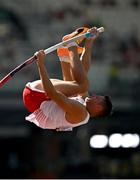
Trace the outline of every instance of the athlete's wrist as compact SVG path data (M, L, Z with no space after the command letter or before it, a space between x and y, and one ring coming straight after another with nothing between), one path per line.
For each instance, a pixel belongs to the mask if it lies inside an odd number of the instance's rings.
M38 61L37 59L37 63L38 67L44 67L45 65L44 60L39 59Z

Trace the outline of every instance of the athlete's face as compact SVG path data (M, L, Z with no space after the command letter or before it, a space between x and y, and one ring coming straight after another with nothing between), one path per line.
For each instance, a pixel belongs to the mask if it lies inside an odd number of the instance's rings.
M104 96L94 95L90 97L86 97L86 99L85 100L87 109L92 117L95 117L100 116L103 110L104 106L105 97Z

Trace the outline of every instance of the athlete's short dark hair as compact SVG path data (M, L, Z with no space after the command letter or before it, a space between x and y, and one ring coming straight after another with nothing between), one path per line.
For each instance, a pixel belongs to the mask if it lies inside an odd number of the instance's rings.
M109 116L112 112L112 104L110 96L104 96L105 98L103 107L105 108L103 108L102 117L104 117Z

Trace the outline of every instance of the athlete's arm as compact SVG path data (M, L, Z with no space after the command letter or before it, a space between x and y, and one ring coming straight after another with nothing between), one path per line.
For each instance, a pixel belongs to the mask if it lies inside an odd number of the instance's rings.
M92 32L95 36L88 38L85 39L85 47L84 45L85 49L82 54L80 58L82 62L83 66L85 69L85 70L87 74L90 68L91 60L92 50L93 42L95 41L99 34L99 32L98 32L96 27L91 28L89 31Z
M84 120L87 115L87 112L84 106L79 103L74 101L75 100L68 99L65 95L61 94L61 92L56 91L48 76L44 63L45 54L44 51L38 51L40 52L36 54L38 60L37 62L40 76L43 86L43 88L46 94L60 106L66 113L66 118L69 122L73 123L77 123L82 121L83 120Z

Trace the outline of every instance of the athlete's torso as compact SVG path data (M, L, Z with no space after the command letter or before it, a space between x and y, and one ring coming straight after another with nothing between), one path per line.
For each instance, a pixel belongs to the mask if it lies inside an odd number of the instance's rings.
M26 120L28 120L34 123L38 126L45 129L51 129L66 130L71 129L74 127L75 127L79 126L88 122L89 118L89 114L87 111L87 115L85 119L79 123L75 123L73 124L68 122L65 117L66 114L64 110L59 107L55 102L49 99L44 99L43 95L42 94L38 96L36 95L36 101L34 102L40 102L38 103L39 107L33 111L34 112L27 117L26 116ZM41 92L33 88L32 90L32 87L31 83L29 83L26 85L30 91L30 95L27 95L32 97L32 92L33 90L33 94L35 93L39 93ZM77 96L75 97L70 97L70 99L77 101L83 105L85 105L85 103L82 97L81 96ZM30 106L30 103L32 106L32 102L28 103L25 104L28 104ZM29 110L31 108L29 107L28 107ZM26 99L25 96L24 99ZM42 103L41 101L42 99Z

